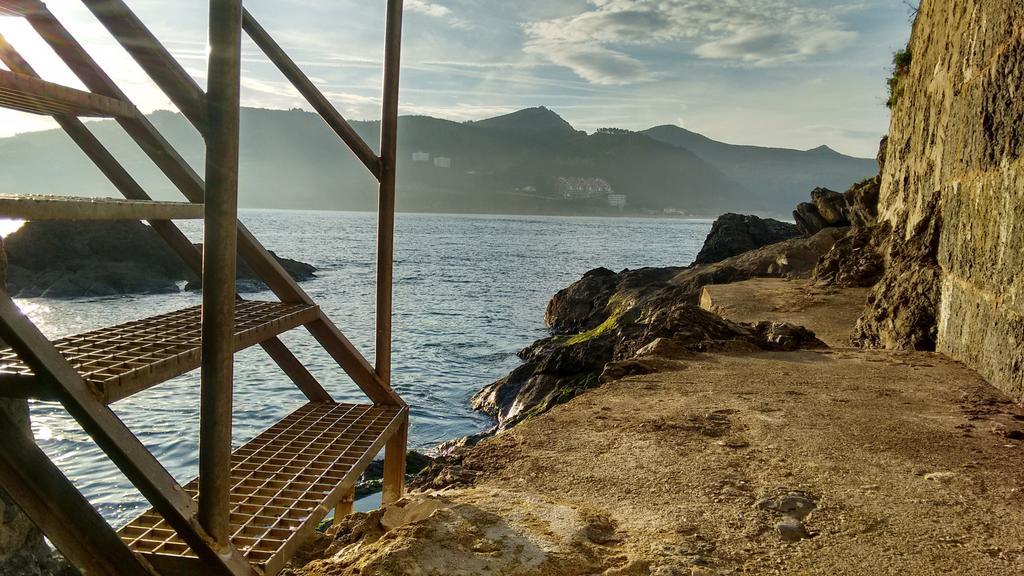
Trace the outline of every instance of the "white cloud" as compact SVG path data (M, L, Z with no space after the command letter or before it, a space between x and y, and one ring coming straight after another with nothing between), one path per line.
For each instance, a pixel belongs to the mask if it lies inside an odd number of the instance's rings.
M539 55L554 64L566 67L588 81L601 84L625 84L650 79L653 75L643 63L629 54L630 48L677 44L682 49L690 49L698 58L727 60L754 65L768 65L797 60L842 49L857 37L857 33L846 29L836 14L844 8L818 8L808 0L590 0L588 9L576 15L526 23L524 29L527 36L526 52Z
M646 67L642 62L623 53L596 44L544 42L532 42L526 46L526 52L538 55L554 64L569 68L582 78L590 83L604 85L619 85L637 82L649 79L650 75Z
M451 15L451 10L447 7L442 5L429 2L425 0L407 0L403 5L408 11L415 12L438 18L443 18Z
M417 13L444 20L450 25L457 28L465 28L469 27L468 22L461 18L455 16L452 10L446 6L426 0L406 0L403 7L409 12Z

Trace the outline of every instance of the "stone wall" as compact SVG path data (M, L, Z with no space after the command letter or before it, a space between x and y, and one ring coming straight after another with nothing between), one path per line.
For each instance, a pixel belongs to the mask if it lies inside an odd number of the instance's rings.
M936 258L940 270L936 349L977 369L986 379L1019 399L1024 399L1024 159L1024 3L1020 0L922 0L909 47L913 59L908 73L899 80L880 192L880 219L890 224L896 235L895 242L913 242L920 231L939 228Z

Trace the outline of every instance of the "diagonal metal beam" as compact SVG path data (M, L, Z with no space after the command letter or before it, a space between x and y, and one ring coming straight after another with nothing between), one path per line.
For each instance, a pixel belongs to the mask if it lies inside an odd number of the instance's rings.
M141 67L171 99L174 104L182 113L202 134L206 133L205 95L202 90L133 12L120 0L83 0L83 3L129 53Z
M6 414L0 411L0 436L3 440L3 448L0 452L0 483L25 513L72 564L98 576L158 576L144 559L133 553L101 516L23 430Z
M243 10L243 27L246 32L271 61L292 84L328 125L347 145L372 174L380 181L381 175L381 160L324 95L248 11Z
M138 183L79 119L65 116L56 116L55 120L125 198L140 200L152 199ZM278 337L262 342L261 346L310 401L334 401L331 396ZM202 254L172 221L148 221L153 228L199 278L202 273ZM12 70L21 74L37 76L33 68L4 37L0 34L0 60Z
M0 291L0 336L39 377L49 380L57 392L64 407L181 537L217 576L255 576L254 572L244 556L230 544L217 544L197 520L195 502L113 412L96 397L74 369L7 295Z

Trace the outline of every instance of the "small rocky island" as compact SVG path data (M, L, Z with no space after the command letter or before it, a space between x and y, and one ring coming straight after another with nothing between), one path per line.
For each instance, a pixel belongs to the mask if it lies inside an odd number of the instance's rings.
M8 262L6 291L15 298L45 297L52 298L102 297L130 294L174 293L184 289L192 290L200 287L198 278L150 226L136 221L118 222L29 222L3 240ZM238 267L238 288L240 292L253 292L267 289L241 258ZM305 281L315 277L316 268L311 265L277 256L279 261L296 280Z

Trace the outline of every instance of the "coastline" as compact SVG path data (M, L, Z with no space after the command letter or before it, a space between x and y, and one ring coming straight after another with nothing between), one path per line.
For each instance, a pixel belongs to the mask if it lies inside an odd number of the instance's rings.
M306 575L504 574L509 575L649 575L824 572L850 573L851 562L866 573L1011 573L1024 567L1024 553L1011 528L1024 520L1022 468L1016 458L1024 435L1024 411L974 372L935 353L855 349L832 338L828 346L769 352L740 339L695 351L660 345L637 356L648 370L611 379L549 409L526 418L479 444L454 448L417 481L415 490L396 506L346 518L306 551L292 573ZM779 321L799 315L808 327L823 334L851 333L865 288L820 287L807 278L756 278L704 289L706 306L731 323L774 315Z

